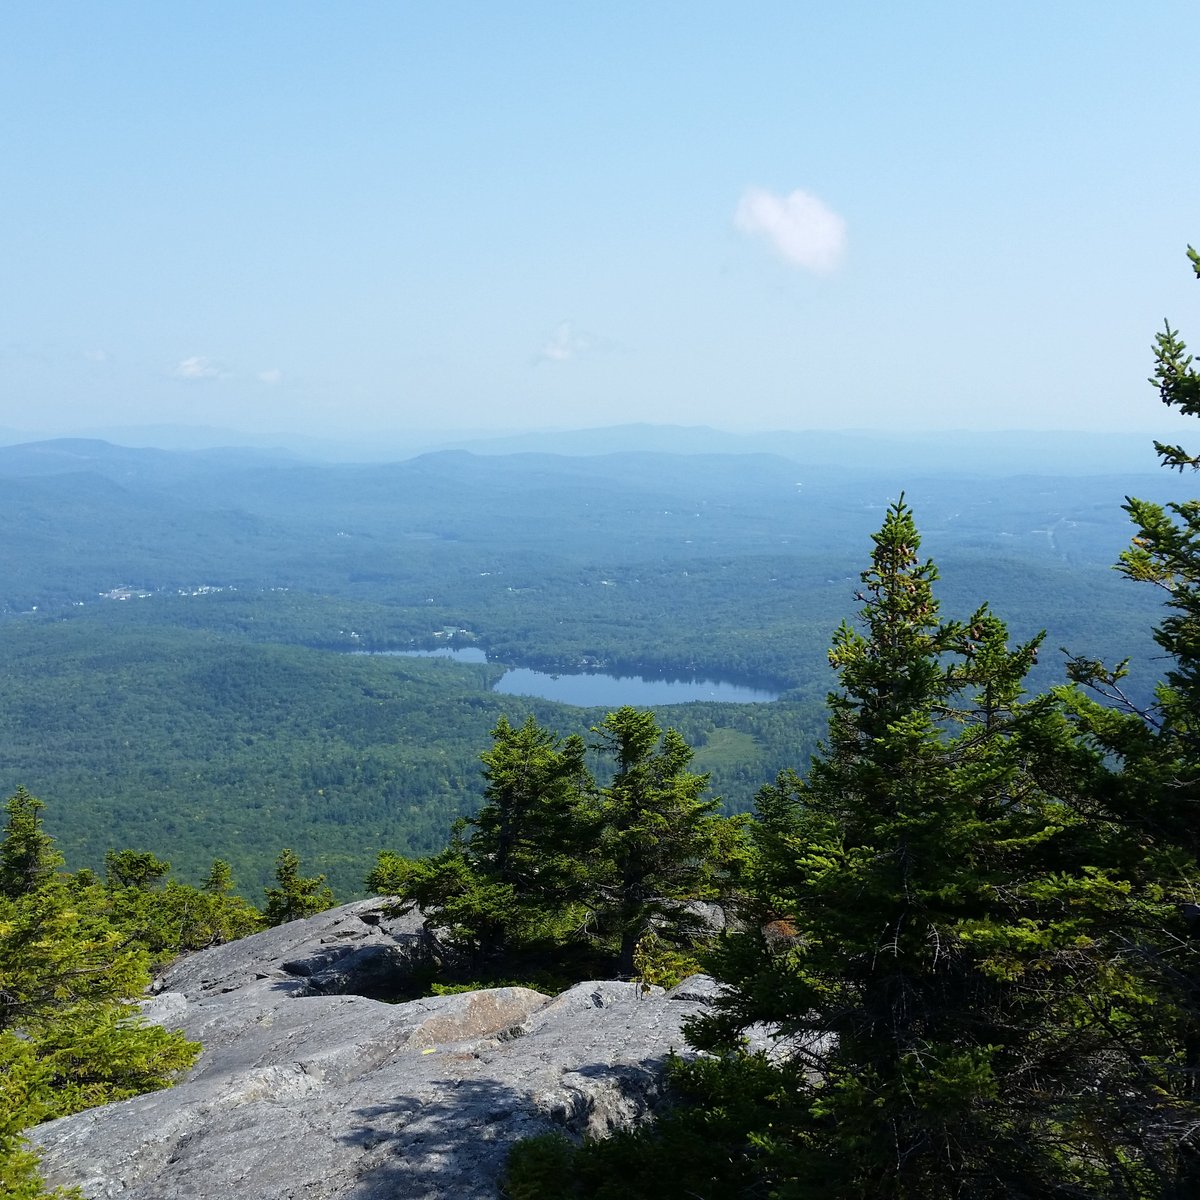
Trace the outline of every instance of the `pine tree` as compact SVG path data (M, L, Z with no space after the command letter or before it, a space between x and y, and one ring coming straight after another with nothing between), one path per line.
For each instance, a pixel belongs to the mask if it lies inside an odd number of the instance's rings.
M44 806L42 802L28 793L23 786L5 801L7 820L4 839L0 846L0 894L13 900L35 891L51 879L63 860L54 847L52 838L43 831L40 813Z
M781 1197L982 1197L1103 1194L1104 1172L1073 1114L1084 1104L1090 1067L1103 1036L1075 1035L1071 1008L1080 975L1072 959L1082 928L1069 909L1089 884L1057 872L1062 843L1074 839L1079 820L1040 785L1068 734L1047 698L1023 703L1020 691L1041 639L1010 649L1004 625L984 607L964 622L943 621L932 589L937 569L918 558L919 537L903 498L888 511L863 582L862 633L843 623L829 653L842 687L830 699L829 737L804 780L785 774L760 797L758 892L763 928L729 938L714 964L731 989L714 1016L700 1021L692 1033L699 1046L732 1052L743 1030L760 1021L794 1040L795 1054L785 1062L740 1150Z
M125 929L113 922L106 889L91 876L80 879L58 874L59 856L38 822L39 803L22 790L9 800L10 823L0 851L6 882L0 897L0 1180L5 1195L38 1197L35 1163L21 1140L21 1130L42 1120L165 1086L195 1059L200 1047L186 1041L181 1034L143 1023L134 1000L149 982L148 956Z
M1125 506L1136 529L1130 548L1122 554L1117 568L1130 579L1157 586L1168 609L1153 635L1168 657L1169 668L1149 707L1139 709L1123 691L1125 663L1111 669L1094 660L1076 656L1069 665L1074 680L1091 691L1065 693L1084 743L1099 750L1099 766L1082 779L1074 800L1097 834L1096 858L1126 882L1126 901L1113 911L1101 938L1110 961L1139 980L1145 999L1120 1011L1120 1037L1115 1039L1112 1120L1134 1151L1155 1170L1158 1195L1174 1199L1200 1195L1200 500L1161 505L1129 497ZM1200 417L1200 377L1181 337L1168 323L1155 340L1155 370L1151 380L1165 405ZM1200 468L1200 459L1180 446L1154 442L1163 466L1181 471ZM1188 247L1193 272L1200 278L1200 254Z
M1132 1008L1131 988L1119 969L1115 986L1091 954L1090 932L1120 886L1101 874L1063 870L1081 854L1083 819L1053 797L1063 762L1093 764L1049 698L1023 701L1021 687L1041 639L1010 648L1003 624L984 606L964 622L942 620L933 590L937 570L918 556L919 538L903 498L888 511L863 580L862 632L843 623L829 653L842 687L830 698L829 736L805 778L786 771L760 793L750 928L727 937L709 960L728 990L688 1031L691 1042L718 1056L675 1065L670 1075L679 1104L652 1128L572 1151L559 1140L534 1142L514 1155L509 1188L528 1200L556 1197L758 1200L985 1200L1144 1195L1149 1171L1092 1128L1110 1098L1097 1088L1114 1040L1095 1010L1117 995L1116 1012ZM783 1037L771 1058L740 1051L745 1030L765 1025Z
M232 893L234 887L232 873L229 863L221 859L213 859L209 872L201 886L201 891L214 896L223 897Z
M685 953L702 925L690 901L730 891L744 851L743 819L715 816L716 800L703 798L708 778L688 770L693 753L676 730L660 730L652 713L623 707L595 728L597 748L612 760L612 779L598 789L585 764L587 748L581 737L561 738L531 719L515 728L503 717L492 732L493 746L483 754L486 800L478 815L459 821L444 852L415 862L384 851L366 884L421 908L432 926L445 928L472 978L519 974L560 983L613 969L631 977L640 960L642 977L667 978L695 967Z
M160 859L151 852L126 849L121 851L109 850L105 856L106 881L110 889L132 888L147 891L151 890L170 873L171 864Z
M200 889L169 878L170 865L148 851L109 851L105 857L106 877L103 889L93 889L77 875L73 884L76 891L103 895L109 919L148 952L155 968L184 952L220 944L255 932L263 926L263 915L242 897L233 894L233 883L228 864L216 859L205 883Z
M705 797L709 777L689 771L693 751L675 729L660 730L653 713L626 706L611 714L592 731L598 735L597 748L610 757L615 769L610 783L600 791L598 814L600 833L597 855L604 862L593 885L599 925L619 939L618 972L624 977L633 976L638 943L651 929L669 937L672 931L686 939L698 925L686 903L706 894L723 819L714 814L720 801Z
M580 905L587 873L588 817L585 809L593 784L585 763L586 745L578 735L562 739L530 718L515 728L502 716L492 732L493 747L481 755L485 778L484 807L467 823L471 829L471 856L477 873L512 902L491 940L500 954L515 941L561 940L577 931L584 918Z
M300 859L293 850L285 847L276 860L275 878L278 886L265 888L266 904L262 917L269 927L315 915L333 906L334 898L331 889L326 885L324 874L305 878L300 873Z
M584 946L582 935L588 919L584 902L591 866L588 848L594 831L587 809L593 786L585 764L586 746L579 736L563 739L530 718L517 728L502 716L492 731L492 747L481 755L485 777L484 803L478 814L456 823L448 847L439 854L413 862L385 851L366 884L375 891L395 893L424 912L432 925L448 928L468 974L485 977L498 970L507 975L554 963Z

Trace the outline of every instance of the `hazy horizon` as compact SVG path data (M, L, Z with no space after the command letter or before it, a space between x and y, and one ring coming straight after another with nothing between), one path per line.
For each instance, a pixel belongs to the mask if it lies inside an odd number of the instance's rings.
M8 7L0 17L0 95L13 118L0 133L7 174L0 200L0 242L8 285L0 302L0 426L49 436L120 427L217 427L253 437L371 440L405 433L577 429L635 422L748 430L1126 429L1171 438L1181 426L1148 388L1152 339L1164 318L1200 339L1200 292L1183 252L1200 238L1200 160L1178 147L1200 92L1190 53L1200 39L1200 7L1173 0L1152 9L1082 3L819 9L766 0L736 9L697 3L419 7L366 0L350 9L316 4L63 3Z
M1131 431L1057 430L972 431L806 430L731 431L710 426L639 423L554 430L404 430L322 437L286 431L251 434L228 429L193 426L142 426L81 428L61 436L0 428L0 449L73 441L98 442L118 449L179 452L240 451L316 463L388 463L451 449L486 455L531 453L557 455L590 456L636 451L652 453L779 456L824 469L843 465L871 471L896 468L907 474L1028 474L1060 476L1162 474L1150 435ZM86 470L91 451L63 446L64 464L74 459Z

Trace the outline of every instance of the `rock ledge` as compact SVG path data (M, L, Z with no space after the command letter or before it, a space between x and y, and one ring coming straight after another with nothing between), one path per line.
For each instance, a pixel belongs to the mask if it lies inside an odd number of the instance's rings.
M642 1120L658 1101L660 1068L669 1051L686 1052L680 1022L710 1001L714 984L697 976L669 992L610 981L581 983L554 999L525 988L503 988L390 1004L379 999L429 951L419 917L387 917L384 900L358 902L187 957L169 969L144 1007L148 1018L182 1030L205 1047L195 1067L177 1087L47 1123L33 1132L51 1184L77 1184L88 1198L239 1200L425 1200L493 1198L508 1149L516 1139L553 1129L595 1136Z

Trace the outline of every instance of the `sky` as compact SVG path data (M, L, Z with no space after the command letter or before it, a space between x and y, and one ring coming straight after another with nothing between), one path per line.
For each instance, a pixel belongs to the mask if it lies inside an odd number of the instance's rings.
M804 3L800 0L441 3L8 0L0 19L0 427L56 435L127 425L192 425L255 433L390 435L402 430L567 430L642 421L747 430L1127 429L1173 436L1179 427L1148 384L1152 339L1166 317L1200 347L1200 290L1184 251L1200 241L1199 4L1187 2Z

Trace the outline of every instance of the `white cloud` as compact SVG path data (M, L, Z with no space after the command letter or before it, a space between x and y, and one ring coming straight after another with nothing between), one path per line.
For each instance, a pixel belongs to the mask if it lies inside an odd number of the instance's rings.
M109 353L103 349L84 350L84 357L87 361L98 364L103 364L108 362L110 358Z
M741 232L766 239L781 257L793 264L817 273L830 273L839 265L845 248L846 236L846 221L816 196L799 189L782 196L758 187L748 187L740 198L734 217L735 226Z
M281 369L275 368L271 368L265 370L259 371L256 376L259 381L267 385L274 386L282 382L284 375Z
M544 343L537 357L537 362L560 362L567 361L592 348L595 340L588 334L575 331L570 321L564 321L558 325L554 332Z
M224 374L221 368L203 356L191 356L180 361L171 374L176 378L189 381L194 381L221 378Z

